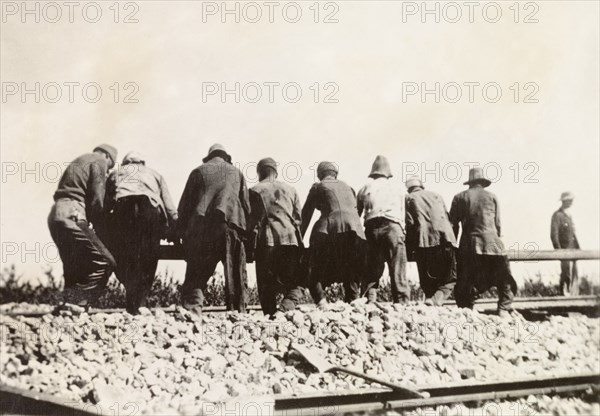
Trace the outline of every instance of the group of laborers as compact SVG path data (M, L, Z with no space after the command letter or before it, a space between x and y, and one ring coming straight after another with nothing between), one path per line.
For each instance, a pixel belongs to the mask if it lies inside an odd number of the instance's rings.
M277 163L271 158L263 158L257 165L259 183L248 190L243 173L232 164L232 158L220 144L212 145L201 165L190 173L177 210L162 176L147 166L142 155L134 151L126 155L120 167L109 174L116 162L117 150L105 144L73 161L63 174L54 197L55 203L47 221L64 266L64 302L86 306L101 293L113 271L126 290L127 311L135 314L146 302L156 273L161 239L183 244L187 269L181 290L181 304L195 314L201 314L207 284L220 261L224 265L225 303L228 310L246 311L247 286L246 263L255 262L259 297L264 314L272 315L278 310L277 294L284 294L279 310L293 310L302 299L305 286L319 307L327 304L324 289L334 282L342 283L347 303L365 295L369 302L376 301L379 282L387 262L391 282L392 302L405 304L411 297L406 272L407 258L416 260L421 287L428 305L441 305L454 292L457 306L471 308L479 295L494 286L498 289L498 310L500 315L508 314L517 289L500 237L500 219L497 197L485 189L491 183L479 168L470 169L467 189L454 197L449 214L441 196L424 188L420 178L409 178L406 183L408 196L394 184L389 163L385 157L377 156L369 176L371 180L357 193L339 178L336 163L322 161L317 168L318 183L313 184L302 209L296 189L278 179ZM572 224L564 208L553 216L552 239L558 245L572 245L574 236L566 241L562 238L564 223ZM310 248L304 249L303 240L316 208L321 214L310 233ZM569 266L569 276L576 275L576 268ZM461 227L460 245L455 241ZM561 282L577 277L561 277ZM364 229L359 219L364 215Z

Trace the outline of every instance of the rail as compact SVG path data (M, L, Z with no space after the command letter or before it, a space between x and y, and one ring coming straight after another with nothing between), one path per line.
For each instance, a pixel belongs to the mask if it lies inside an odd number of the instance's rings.
M533 378L479 383L463 382L430 387L426 386L415 386L415 390L428 393L430 397L419 399L406 399L396 392L389 390L343 391L339 392L314 394L276 398L274 408L274 415L285 415L308 414L313 415L340 414L359 412L370 412L394 409L406 410L462 403L505 400L534 395L547 395L562 394L587 391L592 388L596 389L600 387L600 374L589 373L585 374L556 376L548 378Z
M462 403L508 400L533 395L561 395L585 392L591 389L598 390L600 386L600 374L592 373L544 377L478 383L460 382L436 386L416 386L416 390L427 393L430 397L419 399L407 399L400 393L389 390L378 389L350 390L331 392L322 392L297 396L273 396L269 398L269 414L273 416L346 414L356 412L371 412L398 409L406 410ZM57 415L89 416L98 414L98 407L59 399L47 394L34 392L0 383L0 408L4 414L25 415ZM230 414L231 407L215 405L210 407L213 415L221 415ZM90 407L94 407L94 413L85 410Z
M559 249L557 250L510 250L506 252L509 261L518 262L556 261L563 260L600 260L600 251L596 250ZM184 254L182 245L161 245L160 250L160 259L167 260L184 260Z

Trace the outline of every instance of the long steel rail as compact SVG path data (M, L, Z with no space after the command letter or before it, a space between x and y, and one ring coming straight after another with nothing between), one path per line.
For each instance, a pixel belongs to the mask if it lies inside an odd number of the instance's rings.
M575 297L556 297L522 298L515 299L513 305L516 310L565 310L599 308L599 301L597 296L579 296ZM534 250L530 251L524 250L520 251L510 250L506 253L509 260L517 262L555 261L566 260L600 260L600 251L594 250L559 249L561 250ZM161 245L160 258L166 260L184 260L182 245ZM495 300L483 299L476 302L475 309L484 312L496 310ZM49 312L22 312L8 312L8 315L40 316ZM224 306L208 306L203 309L207 312L221 312L226 310ZM95 309L89 313L103 313L121 312L123 309ZM168 313L175 312L177 308L167 307L159 308ZM247 310L252 311L261 309L259 305L250 305ZM454 306L454 301L447 301L444 306Z
M395 392L388 390L347 391L331 393L324 393L276 398L274 408L274 415L320 415L343 414L347 412L371 412L381 410L400 409L407 410L427 407L431 407L461 403L508 400L533 395L551 395L582 392L600 388L600 374L589 373L585 374L557 376L548 378L533 378L496 382L487 382L481 383L463 382L431 387L423 386L414 388L419 391L428 393L430 397L421 399L407 399Z
M506 253L509 261L520 262L556 261L563 260L600 260L600 251L596 250L563 249L553 250L524 250L507 250ZM184 260L184 254L182 245L161 245L160 250L160 259L167 260Z

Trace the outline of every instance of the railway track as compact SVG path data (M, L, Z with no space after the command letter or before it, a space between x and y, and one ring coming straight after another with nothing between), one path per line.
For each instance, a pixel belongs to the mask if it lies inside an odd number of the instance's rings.
M515 298L513 304L514 309L521 312L572 312L576 311L585 312L600 312L600 297L595 295L565 297L561 296L551 297L533 297ZM488 299L477 299L474 309L481 312L493 312L497 310L497 300L492 298ZM31 317L42 316L51 313L50 309L43 311L35 311L31 312L23 311L10 311L2 314L10 316L24 316ZM120 313L125 310L122 308L110 308L108 309L90 309L88 314L107 313ZM218 313L227 311L224 306L206 306L203 311L209 313ZM164 307L151 308L151 310L161 310L167 313L177 313L178 307L172 306ZM261 311L260 305L248 305L248 311ZM456 307L455 302L450 300L445 302L443 306Z
M536 378L481 383L463 382L440 386L427 386L415 387L417 391L429 393L429 397L420 399L406 398L390 390L370 390L363 392L349 391L302 396L276 398L274 405L274 415L281 415L303 414L320 415L343 414L347 412L371 412L381 410L405 410L473 402L496 401L526 397L530 395L550 395L576 393L600 388L600 374L590 374L568 375L540 379Z
M428 398L416 399L412 398L408 399L401 394L388 390L372 389L356 391L349 390L297 396L275 396L246 401L258 405L259 409L267 409L268 413L261 414L277 416L304 415L338 415L354 412L371 412L387 410L407 410L465 403L508 400L535 395L570 395L600 389L600 374L582 374L557 376L549 378L533 378L479 383L463 382L437 386L421 386L414 389L429 394ZM86 416L104 414L99 406L69 403L49 395L25 390L0 384L0 407L2 414L13 415L59 415ZM215 404L210 407L213 415L231 414L232 403L227 406ZM249 414L255 414L257 406L247 407Z
M600 259L600 251L596 250L563 249L555 250L539 250L508 250L506 254L509 260L515 262L528 262L547 261L570 260L596 260ZM183 246L179 245L161 245L160 250L160 259L165 260L184 260Z

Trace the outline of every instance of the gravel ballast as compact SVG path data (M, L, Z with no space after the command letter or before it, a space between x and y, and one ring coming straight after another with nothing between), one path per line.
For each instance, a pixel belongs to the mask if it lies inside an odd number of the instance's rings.
M289 347L291 342L299 342L318 350L332 363L357 369L409 387L417 385L436 385L464 380L489 381L593 372L600 373L600 319L578 315L569 317L553 316L543 322L528 322L516 313L508 319L457 308L414 305L367 304L359 300L350 305L339 302L322 311L309 304L295 311L277 314L274 320L268 320L259 312L243 315L235 313L208 313L196 321L184 309L172 314L145 309L137 316L121 313L74 314L65 311L59 316L47 315L35 318L2 316L2 339L0 361L2 383L29 390L50 394L57 398L83 407L98 404L107 407L116 404L123 409L136 410L136 414L198 414L214 408L214 403L228 403L238 407L250 400L271 411L273 396L376 387L359 378L342 374L319 374ZM548 406L559 406L549 398Z

